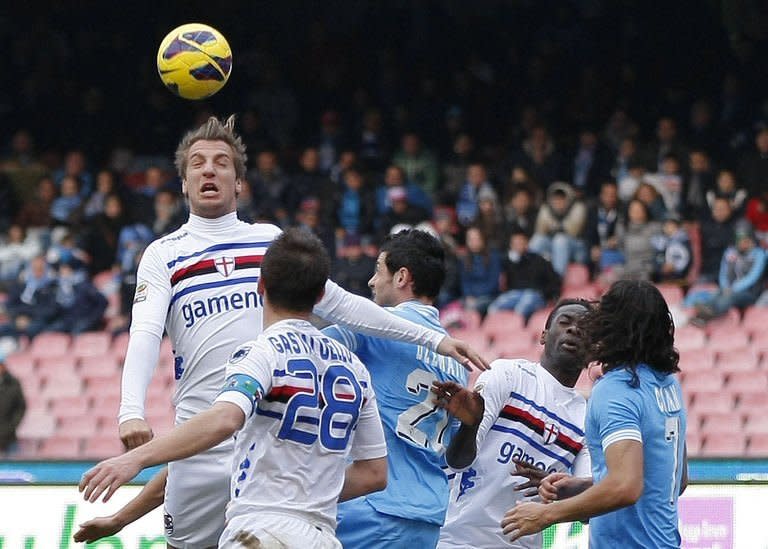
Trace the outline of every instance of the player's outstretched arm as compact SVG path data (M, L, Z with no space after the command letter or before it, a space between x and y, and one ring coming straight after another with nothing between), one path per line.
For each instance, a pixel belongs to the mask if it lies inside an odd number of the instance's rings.
M137 331L131 335L124 364L121 385L121 400L119 416L119 435L126 449L130 450L148 442L152 439L153 433L149 425L143 417L144 411L144 403L147 391L159 354L161 338L155 334L143 331Z
M538 493L544 503L550 503L554 501L565 499L579 494L592 486L593 482L591 477L578 477L572 476L567 473L558 472L550 474L541 480L538 489Z
M228 402L217 402L208 410L197 415L175 428L169 433L122 455L103 461L85 473L79 485L79 490L84 493L84 499L93 502L105 493L103 501L107 502L118 488L133 478L143 469L150 466L186 458L208 449L230 437L241 427L246 416L239 406Z
M167 467L165 467L148 482L137 496L114 514L106 517L98 517L80 524L80 528L73 536L74 542L93 542L104 537L112 535L120 531L126 526L144 516L162 504L164 500L164 493L167 476Z
M449 466L455 469L462 469L469 466L475 460L477 453L477 433L483 417L485 406L483 397L479 393L469 390L454 382L440 382L434 381L431 389L436 396L435 403L461 421L461 426L453 437L446 451L446 461Z
M530 497L538 494L541 483L547 475L545 471L518 459L511 459L515 466L515 471L511 473L514 476L522 476L528 480L514 486L514 490L523 492L523 497Z
M316 306L314 312L322 318L332 323L338 323L353 331L384 338L393 339L424 345L444 355L453 357L468 369L475 367L481 370L489 369L489 363L466 343L455 339L390 313L369 300L346 291L330 280L326 284L324 297Z
M555 523L578 520L583 520L634 504L642 496L643 486L643 454L642 443L635 440L620 440L611 444L605 451L607 474L603 480L576 496L549 504L531 503L521 503L506 512L501 524L504 534L510 536L511 542L523 536L536 533Z
M388 470L386 457L364 460L356 460L346 468L343 487L339 497L339 502L341 502L374 492L384 490L387 485L387 478Z

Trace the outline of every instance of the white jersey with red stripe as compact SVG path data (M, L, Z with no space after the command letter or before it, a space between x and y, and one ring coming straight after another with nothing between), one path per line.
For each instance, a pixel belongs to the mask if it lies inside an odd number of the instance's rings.
M245 424L236 436L231 498L227 511L227 521L248 515L247 523L258 526L260 514L274 512L297 517L330 532L335 530L337 501L343 486L347 461L365 460L386 457L386 445L370 376L356 355L341 344L321 333L307 321L291 319L278 322L267 328L256 340L240 346L233 354L227 366L226 385L216 400L234 403L246 414Z
M536 363L521 359L511 360L493 361L491 370L482 373L476 381L475 390L482 394L485 405L484 415L477 433L477 457L470 466L456 473L452 486L446 522L441 531L439 548L492 547L517 547L531 549L543 547L541 534L523 537L512 545L502 534L500 523L504 513L525 497L513 487L528 480L511 474L515 469L514 459L522 460L547 472L566 472L578 476L589 476L591 465L584 432L586 401L577 390L561 385L547 370Z
M262 307L256 291L262 258L273 239L280 234L280 228L269 224L249 224L239 221L234 213L222 218L210 220L194 216L176 231L150 244L144 253L139 266L131 332L144 331L160 335L166 330L173 346L176 389L173 400L177 413L177 420L184 420L209 407L222 386L226 362L236 346L257 336L262 330Z

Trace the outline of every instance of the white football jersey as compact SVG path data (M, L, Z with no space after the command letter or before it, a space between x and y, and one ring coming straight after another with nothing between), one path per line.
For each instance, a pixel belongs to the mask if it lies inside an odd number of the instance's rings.
M245 424L236 437L230 503L227 510L227 520L248 515L257 523L260 512L278 512L299 517L313 524L335 530L337 500L342 489L347 461L374 459L386 456L386 443L369 374L356 355L303 320L283 320L269 327L258 338L239 347L232 355L227 366L225 387L215 401L227 401L240 406L246 416Z
M524 477L511 475L515 468L514 459L525 461L547 472L566 472L578 476L591 476L589 454L585 442L584 427L586 400L577 390L562 385L545 369L538 364L522 359L492 362L492 369L484 372L477 379L474 389L482 394L485 404L484 415L477 433L477 457L470 466L454 475L446 522L441 531L439 548L491 547L514 547L540 549L542 545L541 534L525 537L512 544L503 536L500 523L505 512L524 499L520 492L514 491L514 486L527 481Z

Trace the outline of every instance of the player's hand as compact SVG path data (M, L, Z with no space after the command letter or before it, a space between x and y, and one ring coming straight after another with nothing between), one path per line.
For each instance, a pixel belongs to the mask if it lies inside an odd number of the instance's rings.
M472 426L479 424L482 419L484 411L484 400L480 394L469 390L462 386L454 382L449 381L445 382L434 381L431 390L436 396L434 401L437 406L446 410L448 413L457 418L464 424Z
M558 472L546 476L540 483L538 489L539 495L544 503L550 503L559 499L563 499L562 491L571 476L566 473Z
M437 352L445 356L450 356L462 364L466 369L471 371L473 367L482 371L490 369L490 364L481 356L467 343L449 336L445 336L440 342L437 348Z
M134 478L142 469L140 464L130 452L101 462L84 474L79 484L78 490L84 493L84 499L91 502L96 501L103 492L104 494L103 502L107 502L118 488Z
M523 461L516 459L512 459L515 466L515 471L511 473L514 476L522 476L528 479L527 481L516 485L514 488L515 491L521 491L525 490L522 495L525 497L531 497L539 493L539 486L543 479L548 476L546 472Z
M146 421L142 419L132 419L124 422L119 425L119 436L126 449L130 450L148 442L153 438L153 432Z
M94 542L104 537L113 535L120 531L125 526L121 524L114 515L107 517L98 517L83 523L79 525L78 531L74 534L73 538L75 542Z
M546 517L548 506L538 503L522 503L518 502L516 506L506 512L501 522L501 525L504 535L509 535L512 542L523 536L534 534L543 530L551 524Z

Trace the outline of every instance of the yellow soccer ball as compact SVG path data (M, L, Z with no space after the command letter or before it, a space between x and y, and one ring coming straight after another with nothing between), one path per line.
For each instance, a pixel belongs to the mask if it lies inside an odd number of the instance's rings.
M230 47L223 35L215 29L207 25L199 23L190 23L178 27L168 33L161 43L157 55L157 65L159 76L166 87L177 95L185 99L199 100L212 96L224 86L230 76L232 64L232 55Z

